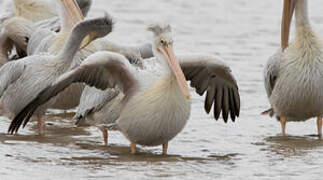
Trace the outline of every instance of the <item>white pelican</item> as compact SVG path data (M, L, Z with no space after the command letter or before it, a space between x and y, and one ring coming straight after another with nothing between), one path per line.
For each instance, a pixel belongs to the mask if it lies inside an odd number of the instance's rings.
M71 32L72 26L84 18L82 14L74 0L62 0L58 3L60 6L60 19L62 22L62 26L61 30L57 33L51 31L47 29L36 29L34 33L30 37L28 44L27 51L28 55L32 55L45 53L49 53L53 55L57 54L61 49L67 38ZM137 61L140 57L141 48L146 56L150 54L144 51L147 45L137 47L123 46L118 45L110 42L106 40L99 40L89 44L88 45L88 41L84 41L82 45L83 49L79 50L74 57L72 61L66 61L64 68L65 71L71 68L79 65L86 57L95 52L101 50L111 50L122 53L128 58L132 61ZM56 100L51 104L48 108L67 110L76 107L79 103L80 98L85 84L75 84L65 90L57 96ZM44 134L44 118L41 118L39 122L39 134ZM88 1L82 0L83 1L78 0L83 3L82 7L84 8Z
M75 54L78 50L81 42L86 35L91 34L91 38L94 39L102 37L112 31L112 20L106 16L107 17L84 21L83 21L75 26L66 43L62 47L60 52L56 55L45 54L29 56L18 61L11 61L0 68L0 98L2 95L2 104L14 115L21 111L22 107L26 106L26 102L28 102L36 97L35 93L39 92L44 88L51 84L55 79L68 70L67 63L71 63ZM47 107L51 105L54 102L50 102L43 106L37 114L39 126L39 132L41 135L44 127L44 122L42 116Z
M62 21L62 28L59 33L49 32L49 30L41 29L33 34L28 45L28 54L40 54L46 52L54 55L59 52L62 46L65 42L68 36L71 32L72 25L80 21L84 18L77 5L74 1L75 0L69 1L64 0L59 3L61 6L60 11L60 18ZM137 61L140 57L140 53L136 54L135 50L140 51L140 46L138 50L134 47L121 46L110 42L105 39L99 39L91 43L84 41L82 45L83 48L78 51L71 62L67 62L65 68L68 69L79 65L86 57L95 52L101 50L110 50L122 53L128 58L132 61ZM55 102L50 107L50 108L66 110L76 107L79 103L80 97L84 87L84 84L75 84L68 88L58 95Z
M284 5L282 18L281 37L281 49L273 56L269 60L265 68L264 74L265 76L265 86L272 109L268 111L271 115L275 114L278 120L280 121L283 135L285 135L285 129L286 121L304 121L317 116L317 125L318 135L321 136L322 132L323 97L323 80L323 51L322 41L312 29L309 21L307 5L307 0L284 0ZM296 28L296 32L295 37L292 43L288 45L290 26L294 10L295 8Z
M162 145L163 149L163 154L167 154L168 141L175 137L184 127L190 115L190 96L187 84L186 79L191 81L191 86L196 88L197 93L201 95L206 92L205 107L206 112L209 112L214 103L214 116L218 120L221 110L225 121L227 121L229 112L233 121L239 115L240 105L240 101L237 84L230 71L229 67L220 61L215 59L199 59L188 57L182 59L186 60L178 62L174 55L172 47L173 43L171 35L171 30L169 25L154 25L147 28L154 33L153 44L153 52L156 58L152 58L144 61L142 68L133 65L121 55L104 51L95 53L91 55L79 66L61 76L53 83L47 87L18 114L12 122L8 130L9 133L17 132L21 124L26 125L32 115L40 105L44 103L74 82L83 82L101 89L112 88L118 88L124 95L120 103L122 109L118 118L113 126L117 127L131 142L131 152L136 154L136 144L151 146Z
M56 16L50 19L45 19L47 11L41 6L46 6L53 7L52 3L45 1L26 0L28 1L21 3L15 1L16 16L10 18L3 22L3 27L0 33L0 66L13 59L18 59L32 54L33 50L37 48L40 43L40 41L51 34L50 30L58 32L60 29L60 25L59 18ZM76 0L83 14L87 14L91 5L92 0ZM10 57L14 48L17 54L17 55ZM23 14L29 14L29 17L20 16ZM30 53L27 52L27 44L29 48ZM69 26L73 26L76 22L74 23L70 23ZM37 18L40 15L42 19ZM29 40L33 41L29 44ZM42 16L42 12L44 15Z
M1 4L0 24L0 28L4 21L13 17L19 17L27 19L31 21L35 22L50 18L56 16L56 10L55 5L52 0L4 0Z
M83 16L75 0L57 0L58 4L60 7L60 11L61 29L58 33L52 32L46 29L40 29L38 30L30 36L30 41L28 44L28 55L44 54L45 53L55 55L59 53L66 42L71 33L73 26L82 20ZM73 97L76 97L76 100L71 101L71 98L68 100L64 100L67 98L57 98L59 103L51 103L52 106L57 107L62 107L60 106L71 108L77 106L79 98L83 89L83 88L78 85L74 85L73 92L76 93L78 92L79 96L70 96ZM74 58L67 61L58 61L56 67L47 67L44 69L51 69L58 72L55 74L63 73L68 70L71 66L75 66ZM38 117L39 134L43 135L45 126L44 118ZM82 46L86 46L89 42L95 39L95 35L90 33L88 37L83 41ZM14 115L9 108L9 114ZM32 49L32 51L30 50L32 45L36 45ZM68 88L66 92L70 95L69 90ZM22 25L29 24L26 23ZM94 38L91 38L92 35ZM82 57L85 58L86 56ZM55 78L55 76L52 77Z
M10 57L10 54L14 48L16 52L18 57L25 57L26 55L28 42L31 34L33 33L34 26L32 22L23 18L19 18L15 17L5 21L4 26L1 32L0 33L0 67L11 59L16 59L16 57Z

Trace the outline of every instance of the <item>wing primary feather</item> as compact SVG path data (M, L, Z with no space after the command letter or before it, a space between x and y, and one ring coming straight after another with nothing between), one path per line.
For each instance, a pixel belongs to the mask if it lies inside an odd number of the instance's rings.
M227 123L228 117L229 106L229 102L228 89L225 87L223 87L223 91L222 104L222 115L225 123Z
M216 93L215 103L214 110L214 117L217 121L218 120L220 115L222 104L223 89L222 87L218 87Z
M236 115L236 111L234 103L234 98L231 89L228 90L229 96L229 102L230 112L230 116L232 121L235 122Z
M72 82L76 79L72 78L68 78L63 80L62 83L55 84L47 87L39 93L35 99L30 102L27 106L23 108L13 120L10 125L8 131L9 133L13 134L13 133L18 131L22 123L24 128L29 121L33 113L36 111L37 107L43 104L48 101L51 97L55 96L64 89ZM73 72L78 69L75 69L70 72L73 76ZM69 77L71 76L66 76Z
M204 108L208 115L210 111L211 110L214 99L214 97L216 93L216 88L212 86L211 85L208 89L204 104Z
M231 92L233 93L234 101L236 112L236 116L239 117L240 113L240 97L238 91L238 89L236 88L234 89L232 89Z

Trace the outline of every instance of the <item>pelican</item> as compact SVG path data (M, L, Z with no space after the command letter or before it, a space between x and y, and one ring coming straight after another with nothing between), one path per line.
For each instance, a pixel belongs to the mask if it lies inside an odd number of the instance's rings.
M4 21L13 17L19 17L27 19L31 21L35 22L46 19L56 16L55 4L53 4L53 1L49 0L4 0L1 5L3 8L1 12L0 19L0 23L1 25Z
M34 27L32 22L26 19L20 18L11 18L4 23L4 27L0 33L0 66L8 62L10 58L15 59L15 58L10 57L11 51L15 48L18 57L25 57L26 55L28 42L30 36L33 32Z
M58 34L47 29L39 29L34 32L30 37L27 48L27 54L32 55L45 53L49 53L54 55L58 53L65 42L68 36L71 32L72 26L84 18L77 5L73 0L71 1L63 0L59 1L60 9L60 18L62 22L62 27ZM85 40L82 44L83 49L81 48L75 55L72 61L66 61L65 64L64 69L67 70L72 67L78 66L86 57L95 52L101 50L111 50L119 52L124 54L128 58L132 61L137 61L140 57L140 50L143 49L143 51L146 56L150 54L145 51L147 45L136 47L121 46L110 42L106 40L101 40L97 39L99 40L91 43ZM48 108L67 110L76 107L79 103L80 98L85 84L75 84L68 88L57 97L56 99ZM43 136L45 127L44 118L40 118L39 124L39 134ZM84 4L82 7L86 7ZM87 2L83 0L82 2Z
M284 0L284 5L282 18L281 37L281 49L273 56L269 60L264 71L265 86L272 109L268 111L271 115L275 114L277 118L281 123L282 135L285 135L286 122L293 121L299 122L307 120L313 117L317 117L317 129L319 138L322 134L323 94L322 90L323 86L323 62L322 41L312 29L309 20L308 13L307 0ZM290 26L295 9L296 26L296 33L293 41L288 45Z
M0 97L2 97L2 104L14 115L21 111L21 108L27 105L26 103L33 99L38 94L33 94L41 91L44 88L51 84L55 79L68 70L66 67L66 63L71 63L75 54L78 50L82 41L86 35L91 34L92 40L102 37L112 31L112 19L108 16L104 17L80 22L73 28L72 32L67 41L57 55L53 55L47 54L28 56L18 61L10 61L0 68ZM42 129L44 128L44 124L42 116L46 108L51 105L51 101L42 107L37 114L39 127L39 133L42 134Z
M62 22L62 27L59 33L55 33L50 31L46 29L40 29L38 30L30 36L30 41L27 48L28 55L32 55L41 54L45 53L54 55L58 54L71 33L73 26L79 22L83 19L82 13L77 5L75 0L57 0L58 4L60 7L60 19ZM56 66L49 66L43 69L48 69L48 71L58 71L57 74L62 73L68 70L70 66L75 66L75 63L73 59L66 61L58 61ZM70 107L75 107L78 103L78 99L73 101L66 101L62 98L58 98L58 103L52 105L55 107L58 105ZM38 118L38 129L40 136L44 134L45 123L43 118L40 115ZM88 43L96 38L91 38L92 34L89 35L82 44L82 46L86 46ZM82 91L82 87L78 88L73 88L78 90L80 97ZM9 108L9 117L15 114ZM17 43L20 37L18 36L16 41ZM18 19L14 19L16 23ZM72 87L80 87L76 85ZM25 28L27 26L20 26ZM1 104L5 104L3 101ZM22 25L29 24L26 23ZM30 24L30 29L32 28ZM14 35L15 38L17 35ZM96 35L92 35L95 37ZM74 91L74 93L78 91ZM10 20L7 21L11 22Z
M15 46L17 53L20 49L22 53L27 52L27 55L32 55L39 54L48 53L48 49L52 46L57 47L49 53L54 55L58 53L63 45L71 32L72 26L81 21L83 18L82 12L86 13L88 11L91 4L91 0L59 0L58 2L60 15L61 27L59 33L53 32L47 29L39 28L38 25L26 19L18 17L11 18L5 22L5 27L2 32L5 35L0 37L0 61L3 64L7 62L12 47ZM72 63L74 67L75 65L74 61L66 61L66 69L68 69ZM81 12L76 3L77 1L81 6L83 11ZM66 101L61 101L69 107L72 105L66 103ZM79 102L76 100L77 103L72 104L74 108ZM86 46L87 42L85 40L82 46ZM39 134L43 134L43 130L42 129ZM82 89L78 92L81 94Z
M196 88L197 93L201 95L207 92L205 103L205 109L208 113L214 103L214 116L218 120L221 110L224 121L227 121L229 112L232 120L239 116L240 105L240 101L237 84L229 68L221 60L200 59L185 57L183 61L178 61L175 57L173 51L173 41L171 35L171 29L169 25L152 25L147 28L154 33L152 48L155 58L143 61L143 67L133 66L123 55L105 51L97 52L91 55L77 67L59 77L54 83L47 87L32 100L14 119L11 123L8 132L12 133L17 132L21 124L26 125L32 115L40 105L46 103L50 98L55 96L71 84L77 82L84 82L89 85L103 90L107 88L115 88L120 90L124 95L120 102L121 110L118 118L113 125L119 130L130 140L131 153L136 153L136 144L151 146L162 145L162 149L163 154L167 154L168 142L178 134L184 127L190 115L190 110L191 106L189 90L186 80L191 81L191 86ZM111 126L108 124L102 124L108 127Z
M44 52L47 52L51 54L56 54L60 49L62 45L65 41L73 25L84 18L78 7L76 3L68 3L74 1L65 1L60 2L61 8L60 18L62 21L62 28L59 33L49 32L45 28L35 32L31 37L30 43L28 45L28 54L40 54ZM65 64L66 69L77 66L88 56L93 53L100 50L110 50L117 51L124 54L126 56L132 61L136 61L140 58L140 54L127 47L120 46L116 44L110 43L108 41L99 39L90 43L86 41L82 44L82 48L78 51L71 62ZM57 97L55 102L50 107L50 108L67 110L75 107L79 104L79 100L84 87L84 84L76 84L68 88ZM68 16L70 14L73 16Z
M38 16L41 16L42 18L47 17L46 15L42 16L40 15L48 11L43 11L42 6L50 6L49 2L40 1L34 2L34 0L29 0L24 3L20 3L15 1L16 16L8 19L3 23L3 27L0 33L0 66L12 59L18 59L32 54L30 50L29 54L26 49L30 39L34 42L28 48L34 50L38 46L40 41L51 34L50 30L58 32L60 29L60 25L59 18L56 16L50 19L39 19ZM87 14L91 5L92 0L76 0L83 14ZM12 49L15 49L17 53L17 56L10 57ZM22 14L28 14L28 17L22 16ZM76 23L72 23L68 26L72 26Z

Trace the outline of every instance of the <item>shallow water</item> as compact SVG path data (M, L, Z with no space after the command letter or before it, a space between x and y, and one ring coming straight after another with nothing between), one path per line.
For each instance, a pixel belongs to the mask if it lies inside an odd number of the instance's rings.
M172 25L175 44L175 52L182 53L208 53L218 55L223 58L226 63L230 65L239 84L242 102L241 117L234 123L230 122L226 124L221 120L215 121L212 115L208 115L204 112L203 105L204 98L192 93L192 115L186 127L169 145L169 156L161 156L161 147L139 147L140 153L134 156L129 153L129 142L118 132L110 132L110 138L111 148L104 147L101 135L95 127L87 128L75 128L70 120L72 113L55 115L51 114L47 122L46 136L42 137L36 136L36 123L32 122L16 136L12 136L5 134L11 120L0 116L0 175L1 179L120 179L277 179L321 179L323 159L323 141L316 138L316 124L314 120L298 123L287 123L287 137L280 137L280 124L275 120L258 114L269 107L263 84L262 70L267 60L279 47L280 37L280 25L282 5L281 1L239 0L205 0L201 1L175 0L162 0L158 1L144 0L137 1L129 0L95 0L90 16L98 16L102 14L102 10L107 10L115 19L116 27L110 36L111 40L125 44L134 44L149 41L151 36L145 29L148 24L161 20ZM312 23L318 33L323 32L323 15L321 11L322 2L318 0L310 0L309 5Z

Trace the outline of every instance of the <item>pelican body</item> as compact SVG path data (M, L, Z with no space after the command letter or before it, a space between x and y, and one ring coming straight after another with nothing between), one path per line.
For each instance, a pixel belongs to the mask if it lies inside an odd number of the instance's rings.
M158 66L156 65L154 70L149 72L145 71L142 76L151 76L155 78L149 78L150 82L144 81L150 85L143 84L134 97L130 99L123 109L119 117L116 122L118 129L132 142L143 145L152 146L163 144L165 144L178 134L184 127L190 115L191 105L190 100L182 93L179 85L176 81L176 76L163 66ZM166 70L161 72L158 77L154 71L162 69L163 68ZM142 73L139 69L138 74ZM138 81L140 76L139 74Z
M318 117L318 134L321 135L321 128L322 124L321 116L323 113L323 80L322 82L323 74L323 45L321 40L312 29L309 22L307 10L307 0L285 0L284 3L283 19L282 24L282 48L274 56L270 58L265 68L265 85L271 106L272 106L273 111L281 122L282 126L282 134L285 135L285 127L286 121L304 121L313 117ZM296 28L296 32L295 37L292 43L288 45L289 28L293 14L295 8Z

